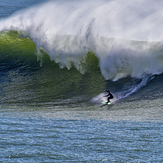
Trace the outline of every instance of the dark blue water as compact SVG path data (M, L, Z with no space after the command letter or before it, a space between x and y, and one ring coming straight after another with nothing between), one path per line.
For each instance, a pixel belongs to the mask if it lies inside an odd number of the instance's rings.
M17 0L13 1L7 0L3 1L5 0L1 0L0 5L0 18L8 17L9 16L15 12L19 10L24 9L30 6L35 5L44 1L45 0L33 0L35 1L31 0Z

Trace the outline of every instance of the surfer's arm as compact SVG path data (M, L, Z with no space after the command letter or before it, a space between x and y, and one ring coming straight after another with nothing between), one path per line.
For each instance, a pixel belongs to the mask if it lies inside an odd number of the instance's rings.
M111 96L109 95L105 95L107 96L102 96L104 97Z

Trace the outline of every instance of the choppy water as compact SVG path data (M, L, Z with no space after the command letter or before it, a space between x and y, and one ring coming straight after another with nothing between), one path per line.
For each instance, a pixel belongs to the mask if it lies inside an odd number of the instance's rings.
M67 110L35 108L24 108L0 109L0 116L1 129L0 134L0 147L1 151L0 154L2 162L163 162L162 153L162 145L163 130L162 115L160 115L161 109L153 110L155 109L146 109L144 110L141 108L133 110L129 109L119 109L117 110L105 108L99 110L92 107L93 108L86 108Z
M163 89L162 81L163 79L163 61L161 26L162 14L161 1L148 1L144 0L139 2L115 1L75 1L63 0L57 1L42 1L38 0L34 2L32 0L22 1L17 0L13 2L1 0L0 5L0 97L0 162L163 162L163 113L162 109ZM114 96L111 105L100 107L105 100L103 89L110 89ZM127 19L120 18L127 16ZM135 25L140 24L139 28ZM110 12L109 16L105 16Z

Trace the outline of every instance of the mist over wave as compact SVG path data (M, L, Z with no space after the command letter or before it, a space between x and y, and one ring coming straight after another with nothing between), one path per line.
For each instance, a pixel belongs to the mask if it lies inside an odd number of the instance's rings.
M0 31L16 30L25 36L29 37L36 45L38 52L42 49L49 55L52 60L59 64L61 68L66 67L69 69L73 66L82 73L85 73L85 69L83 68L82 63L85 62L86 54L90 51L94 53L99 60L99 64L102 74L106 80L110 79L115 81L125 77L130 76L138 78L142 78L147 75L159 74L163 72L162 33L163 26L162 9L163 2L158 0L157 2L153 0L133 1L126 1L122 0L110 1L102 0L90 1L86 0L82 1L70 0L63 0L61 1L50 1L18 12L8 18L0 21Z

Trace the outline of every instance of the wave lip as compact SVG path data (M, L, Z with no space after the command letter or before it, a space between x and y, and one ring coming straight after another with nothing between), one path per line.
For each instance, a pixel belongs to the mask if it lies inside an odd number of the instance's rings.
M85 37L89 37L90 35L111 38L109 37L116 38L148 41L152 41L156 40L159 41L163 39L163 37L160 33L162 32L162 26L163 22L162 15L162 8L163 2L160 0L155 1L153 0L145 0L139 1L135 0L131 2L130 1L120 0L113 1L111 0L102 0L90 1L86 0L82 1L68 0L58 1L49 1L39 5L29 8L25 10L19 11L10 17L1 21L0 31L7 29L6 30L13 28L24 31L32 37L38 37L38 34L42 36L39 37L48 38L53 35L80 35Z

